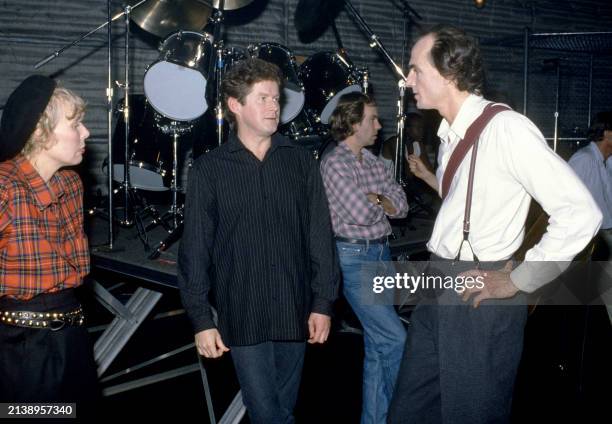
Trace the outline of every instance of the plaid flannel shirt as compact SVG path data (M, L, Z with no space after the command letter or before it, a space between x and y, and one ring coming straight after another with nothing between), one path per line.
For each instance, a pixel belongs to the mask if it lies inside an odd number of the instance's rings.
M80 178L74 171L64 170L56 172L47 185L26 158L18 154L16 158L0 163L0 297L7 296L23 300L28 300L40 293L53 292L80 285L84 276L89 273L90 261L87 238L83 228L83 210L82 205L83 187Z
M325 157L321 165L321 171L330 209L333 229L336 236L365 239L374 239L391 234L391 227L382 207L369 201L366 196L369 193L381 194L388 198L396 209L396 213L388 217L395 218L405 217L408 210L406 196L403 190L388 173L383 162L367 150L362 148L362 161L360 162L345 143L341 142L334 150Z

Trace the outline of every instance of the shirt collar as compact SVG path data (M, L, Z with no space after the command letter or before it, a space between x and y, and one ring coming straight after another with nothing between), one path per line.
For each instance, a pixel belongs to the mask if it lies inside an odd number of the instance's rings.
M57 173L53 175L48 184L44 182L44 181L29 161L22 155L18 155L14 160L30 190L40 210L44 209L55 202L64 195L64 187Z
M451 125L446 119L443 119L438 130L437 135L443 143L449 142L451 138L463 139L468 128L481 113L488 102L480 96L471 93L463 102L456 117Z
M242 150L246 150L246 148L237 135L235 131L230 131L227 144L228 144L228 150L233 153ZM272 136L270 152L271 153L279 147L289 147L293 148L296 146L291 143L283 136L277 133Z
M595 142L591 142L590 141L589 146L595 153L595 154L601 162L605 162L605 159L601 151Z
M361 148L362 160L362 165L369 166L376 161L377 157L373 154L366 148ZM354 160L354 162L358 162L357 156L353 152L347 144L343 141L338 144L338 145L345 155L348 156Z

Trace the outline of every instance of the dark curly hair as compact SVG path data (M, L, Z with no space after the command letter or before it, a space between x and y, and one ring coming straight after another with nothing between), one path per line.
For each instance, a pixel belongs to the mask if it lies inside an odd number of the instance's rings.
M337 105L330 118L331 132L333 138L337 141L343 141L354 133L353 125L362 121L364 114L365 105L374 106L375 104L374 99L360 92L352 92L342 96L339 100Z
M588 140L598 142L603 140L605 131L612 131L612 111L604 111L597 114L588 131L587 136Z
M258 58L250 58L238 62L232 66L224 76L221 87L225 116L231 123L235 123L235 115L229 110L228 103L229 96L235 98L243 105L246 98L251 91L254 84L264 81L274 81L279 85L279 89L282 89L282 83L281 72L277 65L271 63Z
M460 29L451 25L441 24L433 27L424 33L423 37L429 35L434 36L434 43L430 52L432 62L440 74L449 80L454 81L459 90L482 95L485 78L481 53L478 40Z

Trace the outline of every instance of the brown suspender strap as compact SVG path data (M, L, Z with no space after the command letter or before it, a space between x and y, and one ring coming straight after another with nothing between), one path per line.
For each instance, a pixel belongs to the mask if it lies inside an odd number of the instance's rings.
M478 145L478 141L481 133L492 118L498 113L505 110L511 110L506 105L489 103L484 109L482 113L470 126L467 130L465 136L459 143L452 154L447 167L444 173L442 185L442 195L443 201L446 197L452 180L459 166L465 157L470 148L472 148L465 208L463 226L463 239L455 260L459 262L463 241L469 243L470 221L472 198L474 176ZM472 248L475 263L480 262Z
M470 126L467 130L464 138L458 144L454 150L450 158L442 179L442 199L444 200L448 194L450 185L459 166L482 132L491 119L498 113L505 110L511 110L506 105L489 103L484 109L482 113ZM471 198L470 194L467 195Z

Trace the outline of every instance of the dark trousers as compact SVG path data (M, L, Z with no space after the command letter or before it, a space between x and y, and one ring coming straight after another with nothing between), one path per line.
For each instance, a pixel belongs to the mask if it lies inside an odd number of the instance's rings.
M464 423L468 424L509 422L514 383L522 352L524 328L527 316L527 307L521 304L521 299L485 301L477 308L462 302L459 295L452 289L437 294L438 299L422 302L413 311L404 353L387 420L388 424L411 423ZM431 269L427 274L450 275L474 268L471 264L459 263L449 272L447 268L442 272ZM497 264L491 268L499 268L504 264Z
M241 389L243 400L252 424L286 424L294 422L293 411L297 398L302 372L305 348L305 342L274 342L270 341L254 345L244 346L232 346L230 350Z
M58 331L24 328L0 324L0 402L77 402L77 416L81 417L85 411L90 412L94 404L99 398L96 367L93 357L92 345L86 327L73 327L67 326ZM79 306L72 289L56 293L39 295L27 302L18 301L4 298L0 300L0 310L48 312L70 312Z

